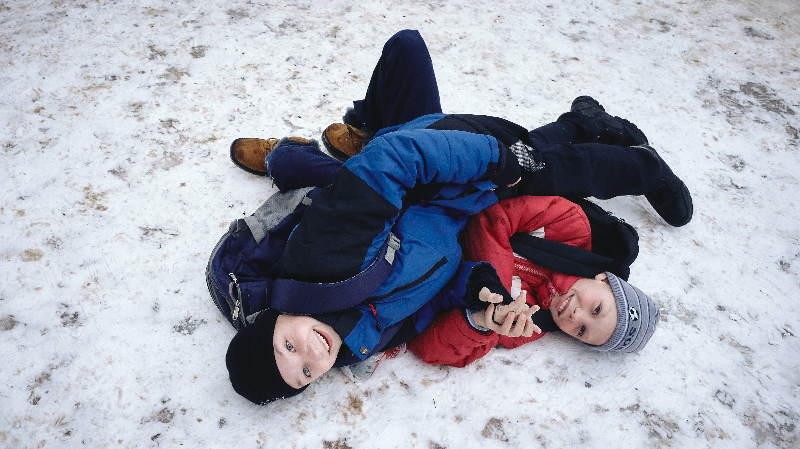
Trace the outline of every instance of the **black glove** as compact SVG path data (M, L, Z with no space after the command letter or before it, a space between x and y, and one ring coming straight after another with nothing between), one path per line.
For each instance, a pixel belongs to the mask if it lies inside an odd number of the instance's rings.
M510 304L514 300L501 282L494 268L488 263L484 263L473 268L467 282L468 291L465 300L471 309L475 310L486 309L490 303L484 302L479 299L479 294L483 287L487 287L491 292L503 296L503 304Z
M520 179L521 173L521 169L516 155L505 145L498 141L500 155L498 163L499 171L491 180L493 182L499 187L504 187L510 184L516 183Z

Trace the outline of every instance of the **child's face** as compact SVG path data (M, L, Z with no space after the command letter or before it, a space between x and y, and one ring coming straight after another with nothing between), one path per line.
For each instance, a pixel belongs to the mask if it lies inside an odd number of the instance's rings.
M566 294L556 296L553 300L550 309L555 322L562 331L584 342L594 345L600 345L608 341L617 326L617 311L616 302L612 291L607 282L607 276L602 273L593 278L583 278L576 281Z
M340 337L332 327L311 317L281 314L278 318L275 325L273 336L273 345L276 363L280 373L285 382L293 388L298 389L308 384L326 372L330 370L336 360L342 341Z

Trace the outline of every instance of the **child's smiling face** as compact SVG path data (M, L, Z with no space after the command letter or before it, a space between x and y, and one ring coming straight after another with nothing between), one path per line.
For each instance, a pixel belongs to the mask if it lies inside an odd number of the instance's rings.
M616 301L605 274L601 273L594 278L583 278L576 281L570 289L563 295L559 295L554 298L549 309L557 326L566 333L586 343L593 345L601 345L610 339L617 325L617 310Z
M287 384L296 389L303 387L331 369L336 360L342 341L340 337L332 327L314 318L307 316L299 316L282 314L277 319L273 334L273 347L277 366L281 376Z

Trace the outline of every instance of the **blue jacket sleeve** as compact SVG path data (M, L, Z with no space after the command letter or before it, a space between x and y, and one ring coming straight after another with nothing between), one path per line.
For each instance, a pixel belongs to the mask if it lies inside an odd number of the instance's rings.
M400 130L376 138L357 156L350 159L345 165L350 171L363 180L383 198L399 209L406 191L418 184L428 184L432 183L461 185L470 184L480 190L490 190L498 187L490 179L497 174L500 156L498 143L493 137L460 131L424 130Z
M399 215L405 194L417 184L440 184L451 199L449 204L439 203L442 207L465 214L472 214L498 201L492 190L497 186L490 180L498 172L499 145L493 137L460 131L422 130L397 130L373 139L361 153L349 159L331 185L321 190L290 237L282 259L285 277L308 282L337 282L355 275L372 261ZM473 193L464 196L465 190Z

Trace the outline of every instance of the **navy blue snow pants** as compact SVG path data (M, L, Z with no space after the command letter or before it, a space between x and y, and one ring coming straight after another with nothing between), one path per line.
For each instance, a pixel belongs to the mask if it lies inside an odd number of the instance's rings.
M644 195L660 183L661 162L656 157L643 148L601 144L596 141L599 131L595 121L580 113L569 112L560 116L557 121L529 131L530 155L538 169L534 172L524 172L517 194L559 196L570 198L594 197L604 199L625 195ZM438 88L431 59L426 45L420 34L414 30L403 30L391 37L385 44L380 58L374 70L364 100L353 101L355 117L364 128L374 132L383 128L402 124L424 115L442 112ZM291 143L277 147L267 158L267 169L281 191L312 185L323 187L330 183L343 164L314 147Z

